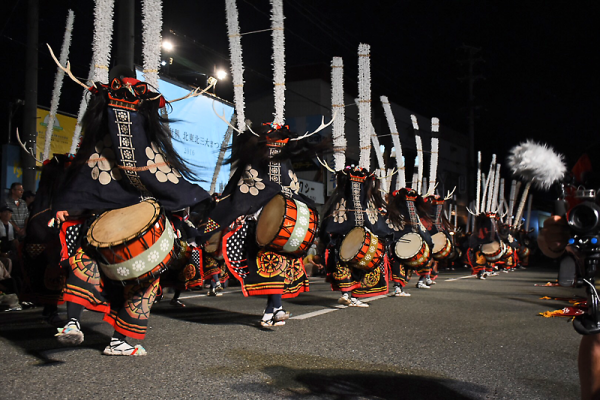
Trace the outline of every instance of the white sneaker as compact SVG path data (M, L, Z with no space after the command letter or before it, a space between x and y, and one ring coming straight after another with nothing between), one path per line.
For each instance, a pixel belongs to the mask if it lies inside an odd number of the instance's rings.
M429 278L427 278L425 282L427 286L428 285L429 286L437 284L436 283L436 282Z
M430 287L426 285L427 284L423 281L419 281L416 285L417 288L422 289L430 289Z
M344 305L348 306L351 304L351 300L349 295L348 293L344 293L340 299L338 299L338 303Z
M361 302L361 301L354 297L352 297L350 302L349 307L359 307L366 308L370 306L366 303Z

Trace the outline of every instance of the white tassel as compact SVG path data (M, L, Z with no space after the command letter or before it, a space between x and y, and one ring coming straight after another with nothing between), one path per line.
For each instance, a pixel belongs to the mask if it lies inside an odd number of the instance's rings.
M360 43L358 50L358 106L359 128L359 145L360 149L359 158L359 167L366 169L370 169L371 133L371 84L370 61L370 45Z
M284 34L284 25L283 0L271 0L272 10L271 18L272 24L273 61L274 95L275 110L273 123L281 125L285 123L284 115L285 101L285 57Z
M243 87L244 83L243 76L244 71L241 38L236 0L226 0L226 12L229 43L232 80L234 92L234 100L237 118L237 128L242 133L245 129L245 108L244 91Z
M45 143L43 155L43 160L47 160L49 158L53 129L60 98L64 75L64 71L60 68L57 68L57 72L55 76L55 80L49 115L48 124L46 128L45 139ZM71 41L74 18L74 12L69 10L60 56L60 61L61 65L66 65L68 58Z
M94 11L95 21L94 29L93 52L94 74L93 80L99 82L108 83L109 75L108 67L110 60L110 55L112 38L114 13L114 0L97 0Z
M390 104L386 96L381 96L380 99L382 103L387 122L391 133L393 145L394 145L396 157L396 161L398 172L398 177L396 181L396 190L406 187L405 167L403 157L400 139L395 120Z
M411 119L415 133L415 140L418 160L417 183L416 189L417 193L421 193L422 182L423 174L423 163L424 165L423 154L422 141L419 132L419 128L416 116L411 114Z
M430 169L429 180L429 185L428 194L433 195L435 190L437 175L438 162L439 150L439 138L436 136L439 131L439 119L434 117L431 121L432 125L431 126L432 135L431 144Z
M344 169L346 161L345 154L347 143L345 135L345 110L343 84L343 61L341 57L334 57L331 64L332 96L332 113L336 115L336 119L332 123L332 132L334 151L333 155L334 161L334 169L337 171Z
M160 67L162 39L161 33L162 29L162 0L142 0L142 14L143 18L142 22L143 32L142 30L143 53L143 73L145 82L157 90L159 86L158 73Z
M481 189L481 183L482 179L481 174L481 153L482 152L478 151L477 175L476 192L475 214L479 215L481 211L480 209Z

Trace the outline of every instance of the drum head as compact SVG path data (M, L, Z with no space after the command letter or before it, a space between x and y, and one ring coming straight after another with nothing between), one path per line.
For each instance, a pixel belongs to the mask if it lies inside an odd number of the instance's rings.
M340 259L345 262L352 260L359 252L364 244L366 233L365 229L362 227L355 227L344 238L340 247Z
M277 195L266 204L263 208L258 219L256 230L256 237L257 243L261 246L266 246L275 238L280 230L284 216L286 202L284 197L280 195Z
M219 231L211 236L207 242L207 243L204 248L204 250L208 253L213 253L217 251L219 247L222 237L223 232Z
M412 257L416 255L421 249L423 244L423 240L421 236L416 233L412 232L404 235L396 242L395 247L395 252L396 256L402 259L407 259Z
M126 242L136 237L141 233L146 231L158 218L160 214L160 206L153 200L146 200L138 204L123 208L105 212L97 219L92 223L87 235L88 242L93 246L101 248L118 245Z
M442 232L438 232L432 236L433 246L433 253L437 253L443 250L447 243L447 236Z
M494 241L494 242L482 245L481 248L481 252L486 255L491 255L496 253L500 250L501 246L500 242L496 241Z

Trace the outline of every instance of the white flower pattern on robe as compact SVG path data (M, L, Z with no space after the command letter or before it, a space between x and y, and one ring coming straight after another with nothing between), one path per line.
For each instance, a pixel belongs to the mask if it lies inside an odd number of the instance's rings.
M253 169L251 165L248 165L242 175L238 183L239 188L240 192L245 194L249 193L254 196L258 195L260 191L264 189L266 185L262 182L263 178L258 178L258 170Z
M371 199L368 201L366 213L369 220L371 224L376 224L378 219L378 211Z
M348 219L346 211L346 200L342 198L336 205L334 210L333 213L334 222L339 223L343 223Z
M148 157L147 166L150 172L155 175L156 179L161 183L169 181L175 184L177 184L181 175L178 171L170 166L164 154L160 151L155 143L151 143L151 147L146 147L146 156Z

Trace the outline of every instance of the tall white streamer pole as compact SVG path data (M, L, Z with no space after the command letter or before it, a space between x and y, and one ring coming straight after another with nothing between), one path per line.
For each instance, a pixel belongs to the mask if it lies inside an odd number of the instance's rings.
M378 163L379 169L381 174L385 174L386 170L382 152L381 153L380 143L377 134L373 125L372 124L370 125L371 129L371 139Z
M516 197L516 189L517 181L513 179L511 184L511 188L509 194L509 200L506 220L507 220L508 224L512 226L512 218L514 205Z
M95 21L93 46L93 54L94 72L93 81L97 82L108 83L109 75L109 66L112 37L114 14L114 0L97 0L94 11Z
M43 155L43 160L48 160L50 152L53 129L60 98L64 75L64 71L60 68L57 68L57 74L56 72L48 123L45 135L45 143ZM72 33L74 18L74 12L70 9L68 12L66 27L63 40L60 56L60 61L61 65L66 65L68 58L69 50L71 42Z
M245 128L245 107L244 92L243 88L244 84L243 75L244 71L241 41L241 36L240 32L236 0L226 0L226 12L228 33L230 54L232 80L234 92L234 101L237 118L237 128L241 133Z
M88 80L108 83L108 66L110 59L113 25L113 18L114 0L95 0L94 19L93 55L88 76ZM76 126L70 150L71 155L77 151L82 127L81 122L87 108L87 95L88 91L84 90L80 104Z
M283 0L271 0L272 10L271 18L272 24L273 61L274 95L275 110L273 123L283 125L285 121L284 115L285 99L285 57L284 34L284 25Z
M331 64L332 96L332 113L337 116L332 125L332 132L334 151L333 155L334 159L334 168L336 172L344 169L346 161L345 154L347 143L345 135L345 109L343 83L343 59L340 57L334 57Z
M146 83L158 90L159 83L158 80L158 75L161 59L162 35L161 36L162 26L162 0L142 0L142 13L143 19L142 23L143 29L142 35L143 47L143 68L144 79Z
M433 195L435 190L437 176L437 172L439 151L439 140L438 136L439 128L439 118L433 117L431 121L431 128L432 134L431 145L430 168L429 181L429 185L428 194Z
M475 215L479 215L481 211L480 209L481 189L481 179L482 181L481 172L481 153L482 152L478 151L477 175L476 191Z
M490 188L494 173L494 168L496 161L496 156L497 155L493 154L488 175L486 181L485 179L485 184L484 191L482 199L482 204L483 212L488 212L491 205L487 199L488 195L490 199L492 195Z
M493 192L493 197L492 197L490 210L491 212L495 212L497 210L498 206L498 198L500 186L500 171L501 165L499 162L496 166L496 171L494 177Z
M532 195L529 195L528 198L527 206L527 210L525 226L525 231L528 232L529 230L531 218L532 199Z
M359 145L360 149L359 158L359 167L366 169L370 169L371 133L371 84L370 61L370 45L361 43L358 49L358 106L359 128Z
M381 96L380 99L382 103L387 122L391 133L392 140L395 150L396 158L396 162L398 170L398 178L396 181L396 190L406 187L405 167L403 157L400 139L395 120L395 118L391 109L391 106L386 96Z
M415 131L415 140L417 153L418 163L417 180L417 184L416 188L413 183L413 188L416 189L417 193L421 193L422 182L423 174L423 162L424 164L423 155L422 141L419 132L419 128L416 116L411 114L411 119L414 131Z

